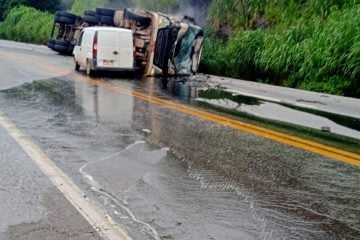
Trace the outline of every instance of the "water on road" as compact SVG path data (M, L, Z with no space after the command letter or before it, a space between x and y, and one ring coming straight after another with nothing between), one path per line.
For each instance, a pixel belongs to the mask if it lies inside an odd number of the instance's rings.
M360 168L341 162L201 119L132 96L121 94L75 79L71 75L32 82L0 92L0 109L37 143L47 155L83 189L93 198L100 202L117 222L126 227L135 239L360 239ZM165 83L159 79L121 80L107 78L102 80L129 90L134 90L175 102L201 107L203 102L214 105L205 95L206 83L200 82L173 81ZM249 99L248 105L258 106L259 102ZM349 140L356 149L359 143L355 140ZM215 104L224 104L220 100Z

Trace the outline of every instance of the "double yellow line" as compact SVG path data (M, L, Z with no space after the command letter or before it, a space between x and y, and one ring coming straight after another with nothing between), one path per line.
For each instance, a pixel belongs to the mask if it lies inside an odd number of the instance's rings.
M227 126L234 129L249 133L268 139L289 145L341 161L350 164L357 166L360 166L360 155L329 146L304 139L292 136L279 132L250 124L216 114L208 112L192 107L166 100L140 92L134 91L111 84L111 83L84 76L77 74L71 74L75 79L115 92L135 97L136 98L180 112L203 119L219 124ZM0 53L14 58L23 61L38 65L49 70L50 71L62 74L68 74L70 71L58 67L43 63L29 57L24 57L8 52L0 51Z

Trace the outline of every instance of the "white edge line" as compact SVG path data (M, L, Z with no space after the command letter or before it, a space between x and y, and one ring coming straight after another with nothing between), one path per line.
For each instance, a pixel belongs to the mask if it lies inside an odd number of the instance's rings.
M12 121L1 112L0 113L0 124L16 141L28 155L38 166L42 171L53 183L74 207L88 222L98 233L104 240L132 240L132 239L125 230L119 227L99 204L90 200L82 190L74 184L72 180L64 173L41 151L39 147L35 144L19 129L16 126Z

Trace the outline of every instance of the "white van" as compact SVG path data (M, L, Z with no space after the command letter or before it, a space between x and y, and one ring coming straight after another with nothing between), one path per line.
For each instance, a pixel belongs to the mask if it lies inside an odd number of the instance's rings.
M124 71L135 70L134 61L134 53L133 34L132 30L112 27L87 27L89 28L84 28L80 35L79 40L73 51L75 67L75 70L79 70L81 66L86 68L86 72L89 76L97 70Z

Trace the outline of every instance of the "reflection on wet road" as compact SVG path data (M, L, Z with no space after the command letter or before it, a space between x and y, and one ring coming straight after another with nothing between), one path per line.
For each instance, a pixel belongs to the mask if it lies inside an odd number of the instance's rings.
M0 92L1 111L5 113L39 145L51 159L93 198L101 202L116 221L128 228L135 239L357 239L360 234L360 168L334 160L208 121L131 96L117 93L89 83L75 80L68 77L38 81ZM130 81L110 79L112 84L172 101L201 106L216 106L211 110L217 111L220 104L239 111L236 101L212 99L221 99L217 94L206 92L206 84L201 82L169 81L166 85L156 78ZM258 106L262 105L250 98L239 105ZM347 139L355 148L359 148L359 142L355 139ZM251 110L256 115L267 114L260 108Z
M319 130L329 129L327 131L343 136L360 139L360 119L332 114L326 114L312 110L302 109L298 107L288 106L277 103L262 101L254 98L237 95L219 90L209 89L211 90L203 90L199 92L199 96L196 100L199 102L215 107L229 110L239 114L245 114L264 119L268 119L293 124L297 126L306 127Z

